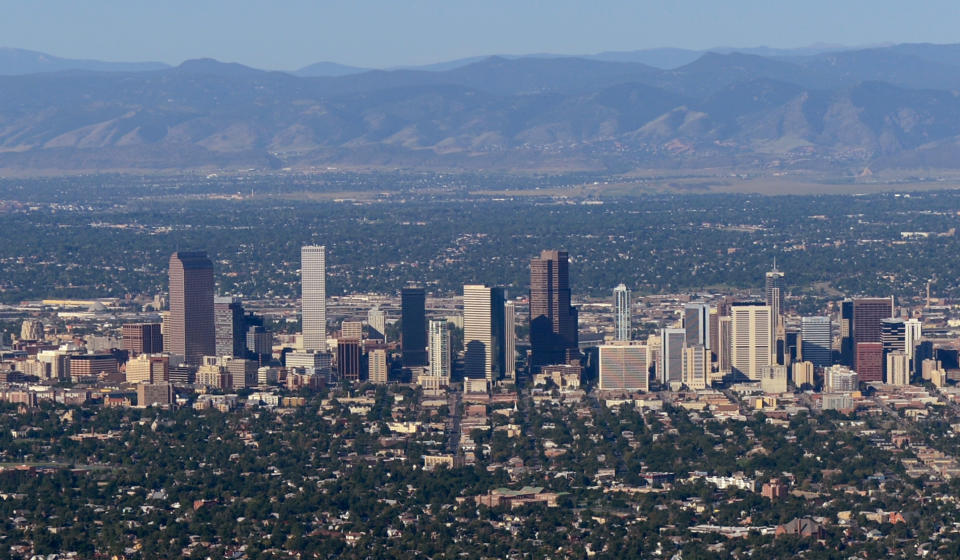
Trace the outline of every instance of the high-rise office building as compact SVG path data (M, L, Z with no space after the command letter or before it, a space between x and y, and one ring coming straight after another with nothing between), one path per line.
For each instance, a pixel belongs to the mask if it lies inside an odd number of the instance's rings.
M386 322L385 313L377 305L368 311L367 321L370 339L378 339L386 342L386 335L385 330Z
M718 320L718 345L716 350L718 369L719 373L723 374L732 372L731 358L732 344L732 318L729 316L721 316Z
M853 317L854 309L853 299L846 299L841 302L841 322L840 326L841 330L840 364L849 367L853 367L855 358L854 351L854 344L853 331L854 321Z
M884 378L890 381L887 357L891 352L900 352L906 355L906 326L905 322L902 318L894 317L889 317L881 320L881 340L883 351Z
M386 384L388 381L387 348L378 347L370 350L368 356L369 382L377 384Z
M685 332L687 346L700 345L710 350L710 306L702 302L691 302L684 305L683 326Z
M427 329L425 305L426 297L424 288L411 287L401 289L401 344L402 366L407 367L422 367L428 364L426 333Z
M446 320L430 320L429 325L429 371L431 376L444 379L444 384L448 384L452 372L451 357L451 349L450 334Z
M905 321L905 352L911 361L914 360L915 350L922 337L922 324L917 318L912 318Z
M265 330L262 326L255 325L248 327L246 335L246 351L250 354L260 363L269 362L272 352L273 337L271 333Z
M630 291L625 285L621 283L614 290L614 302L615 314L614 339L617 341L626 341L631 339L631 295Z
M157 383L169 381L169 356L141 354L135 358L128 360L125 366L125 378L127 383Z
M863 382L880 382L884 381L884 356L882 342L858 342L855 347L855 358L856 366L855 371L857 372L859 380Z
M881 320L881 341L883 348L885 354L892 352L899 351L906 353L906 325L903 319L895 317L890 317Z
M530 267L530 335L532 355L532 365L535 370L543 365L565 363L572 357L578 354L577 311L571 304L571 291L569 283L569 259L566 251L542 251L540 256L531 260Z
M351 340L362 340L363 336L363 325L361 321L342 321L340 338Z
M799 361L793 363L791 366L792 382L797 388L801 388L805 384L811 387L815 386L814 366L811 362L805 361Z
M647 360L649 355L647 347L639 342L621 341L616 341L609 344L604 344L598 347L598 372L599 376L598 389L603 390L649 391L649 364Z
M804 361L810 362L816 367L822 368L832 365L832 327L830 318L826 316L810 316L801 318L801 354Z
M776 267L775 261L773 269L765 273L765 302L768 307L783 312L785 289L785 274ZM780 292L774 293L775 288Z
M710 381L710 352L700 344L685 347L683 354L683 370L684 384L691 389L697 390L706 388Z
M515 305L511 302L504 303L504 368L504 378L510 380L516 380L516 327L515 323L516 319Z
M489 287L484 285L465 285L463 289L464 317L464 363L465 377L473 379L485 379L490 383L500 380L505 375L505 343L504 293L502 288Z
M883 359L881 345L881 355L877 358L880 372L879 378L874 378L872 373L866 372L866 368L872 368L875 360L871 360L870 366L861 364L858 360L860 355L869 356L871 351L861 352L856 347L862 343L882 343L882 329L881 324L884 319L892 317L893 313L893 297L887 298L854 298L853 303L853 328L852 332L854 357L854 369L859 375L860 381L882 381Z
M214 316L214 290L213 265L205 252L176 252L171 257L169 263L169 289L170 309L164 327L164 347L166 351L184 358L187 363L196 365L201 363L203 356L215 354L216 348Z
M731 308L731 367L733 372L741 374L752 380L760 380L761 368L773 364L774 351L770 334L771 322L771 308L761 303L735 303Z
M361 345L359 340L355 340L337 339L337 372L341 380L358 381L361 376L361 357L362 359Z
M711 352L711 359L717 359L718 355L719 341L720 315L717 308L711 308L709 314L709 343L708 348Z
M303 350L322 352L326 351L326 270L325 246L303 246L301 250L301 311L303 342Z
M246 357L246 332L243 307L239 297L215 297L214 302L215 342L215 355L219 356Z
M909 358L904 351L893 351L886 354L885 358L886 380L887 384L901 386L910 385L910 365Z
M135 324L124 324L122 327L122 341L123 349L128 351L132 357L140 354L151 354L163 352L161 323L137 323Z
M678 385L683 383L683 350L686 345L685 330L681 328L661 328L660 381L661 385Z

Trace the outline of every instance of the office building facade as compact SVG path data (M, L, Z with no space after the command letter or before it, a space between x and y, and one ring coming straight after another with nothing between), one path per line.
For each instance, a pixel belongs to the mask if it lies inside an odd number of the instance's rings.
M631 339L631 294L626 285L621 283L614 290L614 308L615 312L614 337L615 341L627 341Z
M505 359L505 336L504 293L502 288L474 284L464 286L463 291L464 319L464 369L466 377L472 379L486 379L489 384L503 378L506 370Z
M303 350L322 352L326 351L326 255L325 246L303 246L301 250L301 312L303 343Z
M163 346L166 351L184 358L187 363L195 365L201 363L203 356L215 354L216 346L214 311L214 290L213 265L205 252L176 252L171 256L169 264L169 289L170 309L165 321Z
M829 316L808 316L801 318L801 330L800 334L801 346L801 355L804 361L811 362L815 367L822 368L832 365L832 324Z
M426 338L427 334L426 315L426 297L424 288L416 287L409 287L401 290L401 354L403 367L422 367L428 365L427 343Z
M543 251L539 257L531 260L530 267L530 292L529 299L530 315L531 365L536 370L543 365L564 363L578 354L577 310L571 305L571 291L569 281L569 257L566 251Z

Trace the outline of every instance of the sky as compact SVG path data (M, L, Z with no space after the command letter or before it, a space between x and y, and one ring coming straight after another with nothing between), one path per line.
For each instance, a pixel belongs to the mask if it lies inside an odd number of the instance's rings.
M124 61L158 61L175 64L191 58L209 57L266 69L292 70L321 60L377 68L431 63L478 55L547 53L578 54L666 47L701 49L724 46L743 47L766 46L784 48L825 44L849 46L907 42L960 43L960 13L955 0L802 0L596 0L592 2L563 0L275 0L271 1L227 0L6 0L0 20L0 46L37 50L60 57Z

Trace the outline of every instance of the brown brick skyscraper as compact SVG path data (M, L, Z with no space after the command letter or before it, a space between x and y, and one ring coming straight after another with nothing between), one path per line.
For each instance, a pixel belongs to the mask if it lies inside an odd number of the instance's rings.
M577 311L571 304L571 294L569 279L568 252L543 250L539 258L532 259L530 266L530 335L532 354L532 366L535 371L544 365L564 363L571 357L578 354L578 340Z
M164 351L183 356L189 364L200 364L204 355L215 355L214 294L213 265L205 252L177 252L171 256L169 264L169 288L170 310L164 333Z

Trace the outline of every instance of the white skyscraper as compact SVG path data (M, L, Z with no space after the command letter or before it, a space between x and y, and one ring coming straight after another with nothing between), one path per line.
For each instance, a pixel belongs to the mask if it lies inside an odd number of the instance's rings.
M326 351L325 264L325 246L304 246L301 250L301 288L302 292L301 309L303 344L305 350Z
M430 320L428 328L429 338L429 369L431 377L438 377L444 379L443 384L449 383L451 372L451 362L450 333L448 329L446 320Z
M368 311L367 321L370 332L370 338L377 339L386 340L385 327L385 313L377 305Z
M761 376L761 368L773 364L774 354L770 332L772 324L771 320L772 312L771 308L765 305L745 304L734 304L731 309L731 366L733 371L741 374L752 380L759 380Z
M505 371L504 362L505 355L504 338L504 300L502 288L493 288L483 285L464 285L464 362L465 376L474 379L485 379L490 383L497 381L502 377Z
M921 321L915 318L912 318L905 321L905 352L910 360L913 360L916 347L919 343L922 336L922 326Z
M886 359L886 364L887 376L886 383L890 385L904 386L910 384L910 376L909 357L903 352L895 351L887 354Z
M369 382L379 384L386 384L388 380L387 349L383 348L374 348L368 353L369 375Z
M615 340L620 341L627 341L631 339L631 295L630 291L625 285L621 283L614 290L615 312Z
M504 304L504 344L505 352L504 375L505 379L516 380L516 342L515 319L515 308L513 302L508 302Z

